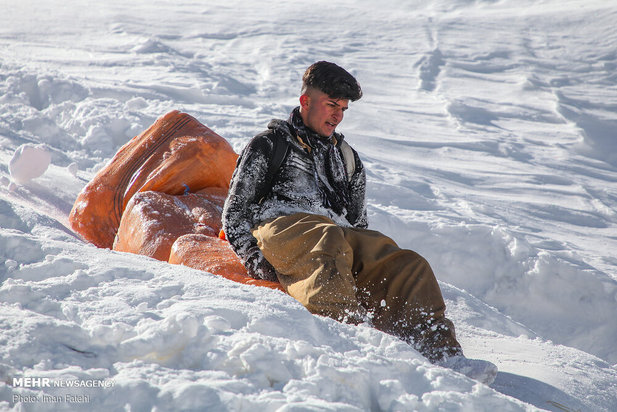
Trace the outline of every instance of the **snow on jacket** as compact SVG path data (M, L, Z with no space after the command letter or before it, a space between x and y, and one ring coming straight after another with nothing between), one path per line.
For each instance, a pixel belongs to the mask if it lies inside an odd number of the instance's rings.
M223 228L232 248L240 258L252 277L270 280L277 280L274 270L264 257L251 233L251 228L265 220L299 212L317 214L329 217L338 225L364 228L368 226L365 200L366 180L365 171L357 152L352 149L355 160L355 169L352 176L348 176L340 146L345 136L336 132L331 138L322 138L303 124L297 107L287 121L274 119L268 126L268 130L255 136L243 150L236 166L223 212ZM274 139L285 139L289 145L289 150L281 166L272 176L268 176L274 149Z

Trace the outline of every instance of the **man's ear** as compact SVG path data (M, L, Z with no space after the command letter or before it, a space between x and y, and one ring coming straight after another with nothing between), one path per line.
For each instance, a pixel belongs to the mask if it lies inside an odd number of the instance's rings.
M300 96L300 102L301 108L306 109L307 109L310 102L310 97L307 95L309 94L304 94Z

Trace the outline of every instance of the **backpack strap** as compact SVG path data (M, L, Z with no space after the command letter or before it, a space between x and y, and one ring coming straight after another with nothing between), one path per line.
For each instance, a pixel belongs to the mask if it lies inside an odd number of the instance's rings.
M277 133L275 133L273 141L273 153L271 161L268 168L267 177L267 181L271 183L272 180L277 171L279 170L286 157L289 150L289 143L285 137Z
M353 175L355 171L355 157L352 149L350 145L344 140L341 143L340 147L343 158L345 165L345 169L346 167L348 181L351 181Z

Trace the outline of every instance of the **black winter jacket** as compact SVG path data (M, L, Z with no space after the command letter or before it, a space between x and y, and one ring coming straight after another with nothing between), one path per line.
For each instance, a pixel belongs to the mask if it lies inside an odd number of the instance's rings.
M355 171L348 177L340 146L345 136L335 132L332 138L322 138L304 126L297 107L286 121L273 119L270 123L267 130L254 137L244 149L237 163L223 211L223 228L232 248L239 257L252 277L270 280L277 280L274 270L264 257L251 233L251 229L264 220L300 212L322 215L330 218L338 225L364 228L368 226L365 200L366 180L365 171L356 151L352 149L355 160ZM274 139L285 139L289 144L289 150L281 166L272 176L268 176L274 148Z

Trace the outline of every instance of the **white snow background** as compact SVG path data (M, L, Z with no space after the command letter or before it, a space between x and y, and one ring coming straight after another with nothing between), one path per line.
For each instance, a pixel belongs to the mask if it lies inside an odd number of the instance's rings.
M0 409L20 411L60 410L129 411L412 411L617 410L617 3L612 0L485 0L197 1L65 1L0 0ZM366 326L350 326L312 315L293 299L277 291L237 284L200 271L87 245L67 229L67 216L79 191L123 144L173 108L185 111L229 140L237 152L273 118L285 118L297 102L301 76L307 65L325 58L349 69L364 87L364 98L351 104L340 130L361 155L368 169L369 224L429 259L436 273L466 355L495 362L501 371L490 388L430 363L403 342ZM26 387L14 384L18 378L47 378L54 382L105 382L109 387Z

